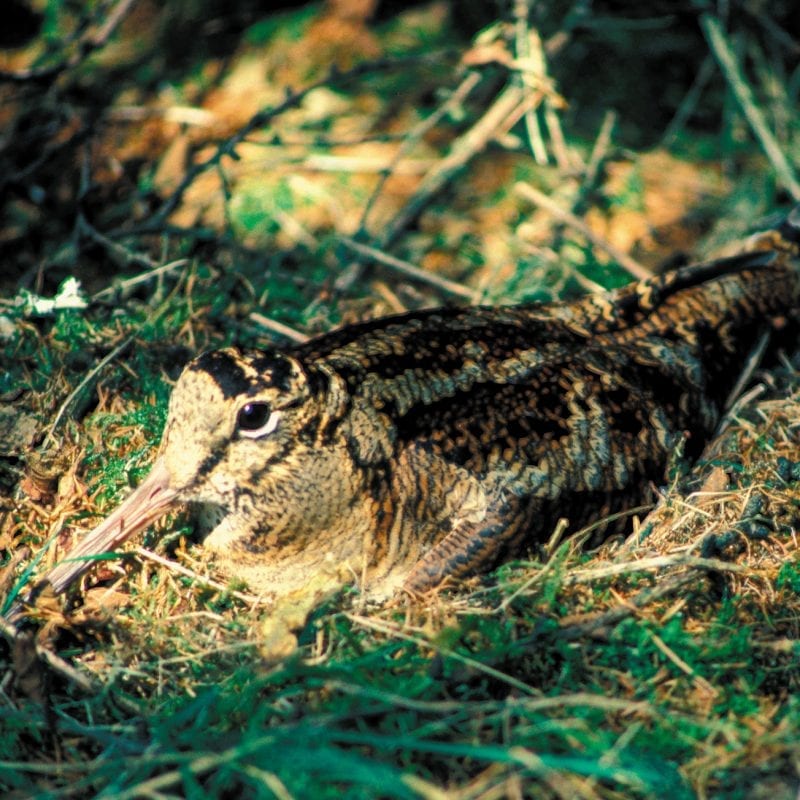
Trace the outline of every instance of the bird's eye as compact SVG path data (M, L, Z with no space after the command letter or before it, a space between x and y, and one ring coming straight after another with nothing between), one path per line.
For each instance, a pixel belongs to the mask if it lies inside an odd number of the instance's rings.
M237 427L243 435L253 438L271 433L276 426L280 412L271 412L270 407L267 403L259 402L249 402L239 410L237 417Z

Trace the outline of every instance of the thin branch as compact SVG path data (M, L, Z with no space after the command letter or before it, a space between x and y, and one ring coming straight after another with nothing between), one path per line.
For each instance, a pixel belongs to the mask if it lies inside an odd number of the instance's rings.
M53 439L55 431L60 423L62 417L68 408L85 388L93 382L99 373L105 366L116 358L126 349L133 339L133 335L129 335L93 367L84 377L71 393L67 397L62 404L47 434L47 439Z
M85 236L102 247L118 266L128 267L134 264L143 266L149 270L157 270L160 266L145 254L137 253L114 241L94 227L86 218L83 213L79 212L76 223L77 231L81 236Z
M661 141L663 146L668 146L672 144L679 133L684 127L695 111L704 90L714 73L714 59L710 56L706 56L696 74L694 79L685 96L666 128Z
M702 14L700 21L708 42L742 111L777 175L795 201L800 201L800 184L789 162L771 131L760 109L756 104L750 87L745 80L740 65L726 39L718 19L708 14Z
M399 164L404 157L444 116L464 102L469 95L481 80L481 75L476 71L470 71L458 86L436 110L413 128L403 140L376 186L364 207L359 225L359 230L366 229L370 214L390 175L394 174Z
M649 636L657 648L679 669L687 675L696 688L700 689L711 697L715 697L718 693L711 683L703 677L697 674L695 670L666 644L663 639L653 632L648 630Z
M264 315L258 312L251 312L248 317L252 321L258 325L288 338L295 342L302 343L308 341L309 337L305 334L285 324Z
M100 302L111 301L120 297L126 298L131 291L140 285L180 269L189 263L189 259L180 259L164 265L156 266L134 277L115 282L110 286L95 293L91 298L92 302ZM117 244L103 237L112 245Z
M521 89L517 86L508 85L497 97L492 105L475 124L454 142L449 152L425 178L402 210L388 226L379 240L379 247L384 249L391 245L400 233L420 214L423 209L472 158L487 147L490 141L507 130L516 120L515 112L524 113L524 97Z
M94 36L87 36L86 41L82 49L90 48L95 49L103 46L108 40L114 31L133 6L136 0L120 0L114 8L107 14L105 23L100 28Z
M91 53L103 47L108 41L116 29L133 6L136 0L119 0L109 13L104 16L105 21L94 33L90 31L83 35L74 46L74 52L67 56L59 63L48 67L38 68L32 68L16 71L0 70L0 81L15 83L51 83L62 73L78 65L87 59Z
M594 143L585 169L581 188L584 192L588 189L594 188L600 173L600 168L611 146L613 133L617 118L616 111L608 110L605 114L599 131Z
M686 567L697 569L745 574L752 574L752 567L733 563L719 559L697 557L682 552L674 555L658 556L619 563L609 564L597 568L575 570L563 579L564 585L588 583L622 575L656 570Z
M652 273L637 261L594 232L585 222L570 212L562 208L549 197L529 184L523 183L517 183L514 188L516 193L547 211L558 220L579 232L594 246L610 255L616 262L635 278L640 280L650 278Z
M750 382L754 373L761 363L764 354L771 338L770 331L765 330L754 344L746 358L736 382L725 401L724 408L729 409L732 414L744 389ZM728 425L719 424L716 436L720 435Z
M460 284L441 277L435 274L419 268L409 262L397 258L376 248L361 244L348 237L340 237L339 240L349 248L360 255L389 267L415 280L429 284L445 292L467 299L471 302L476 302L477 293L473 290Z
M390 160L382 156L374 157L333 155L327 154L312 154L301 158L297 163L302 170L323 172L364 173L381 173L381 184L390 174L405 175L418 175L427 173L436 162L431 158L424 159L398 158L396 153Z
M527 106L521 87L509 84L495 99L492 105L473 126L460 136L452 145L448 154L437 162L436 167L426 175L406 204L375 241L378 251L388 249L400 234L422 211L425 207L477 153L481 152L495 138L510 129L524 112ZM339 276L333 285L337 291L346 291L360 275L363 265L358 261Z
M186 191L199 175L216 166L226 157L236 159L236 147L244 141L250 133L265 126L276 117L297 106L312 92L320 88L344 83L374 71L391 69L410 61L415 62L439 58L442 54L427 54L403 58L374 60L364 62L345 72L334 67L322 78L311 83L296 91L288 91L284 100L277 104L258 111L245 124L229 137L218 144L214 152L204 160L194 164L187 170L179 184L170 196L165 200L151 218L150 228L159 228L178 206Z
M532 51L531 32L529 28L528 21L530 10L528 0L517 0L514 4L513 13L515 20L515 43L516 59L530 64L532 68L518 71L518 78L526 95L530 97L536 90L536 81L545 74L544 54L539 39ZM544 165L548 164L548 156L534 106L530 106L526 111L524 117L529 143L536 164Z

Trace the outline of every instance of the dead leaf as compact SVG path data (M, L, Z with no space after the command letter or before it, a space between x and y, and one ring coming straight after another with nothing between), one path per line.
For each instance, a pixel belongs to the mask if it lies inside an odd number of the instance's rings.
M26 473L20 484L22 491L35 502L47 501L58 491L61 478L75 468L75 447L63 447L42 452L33 451L28 454L26 465Z
M84 622L108 619L119 609L129 604L131 600L130 592L118 591L111 587L96 587L86 591L83 597L83 604L70 615L77 622Z
M715 466L705 480L701 488L701 492L717 493L726 491L729 483L729 477L727 471L720 466Z
M175 137L166 149L160 160L157 168L153 177L153 189L165 196L175 190L185 175L189 158L189 139L184 133Z
M0 405L0 456L14 456L20 454L32 446L39 429L39 422L34 416L14 405Z
M12 664L17 686L26 696L43 705L45 704L47 696L47 679L46 672L37 652L35 637L30 633L19 633L14 640L12 651Z
M716 504L719 500L721 495L727 492L729 484L729 476L725 469L720 466L715 466L707 476L697 494L692 497L694 505L699 508L704 508Z

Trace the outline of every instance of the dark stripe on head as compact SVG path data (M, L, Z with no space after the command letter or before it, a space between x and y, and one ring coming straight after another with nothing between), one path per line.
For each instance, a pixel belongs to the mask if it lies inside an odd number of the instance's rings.
M246 393L249 388L250 384L239 362L230 352L223 350L209 351L197 358L189 367L192 371L204 371L212 378L219 388L225 399Z
M197 470L195 479L195 483L199 483L200 481L205 479L227 454L227 447L225 448L220 448L206 457Z
M289 391L293 384L294 367L291 361L282 355L273 351L252 351L247 354L250 363L258 374L261 386L273 387L281 391Z

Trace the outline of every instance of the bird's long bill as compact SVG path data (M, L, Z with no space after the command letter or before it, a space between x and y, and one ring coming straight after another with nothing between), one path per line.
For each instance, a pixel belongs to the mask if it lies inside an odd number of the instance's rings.
M170 485L170 475L162 459L158 459L154 464L147 478L121 505L92 531L81 540L64 561L55 566L45 577L57 594L62 592L95 562L94 556L113 550L136 533L155 521L165 513L175 496L175 492Z

